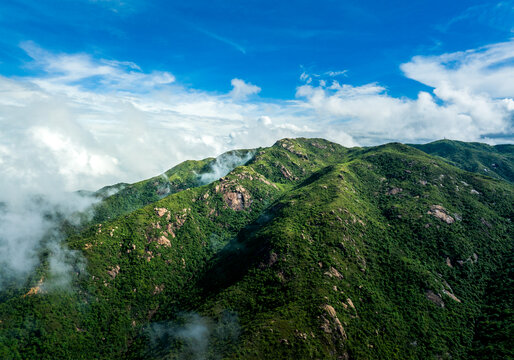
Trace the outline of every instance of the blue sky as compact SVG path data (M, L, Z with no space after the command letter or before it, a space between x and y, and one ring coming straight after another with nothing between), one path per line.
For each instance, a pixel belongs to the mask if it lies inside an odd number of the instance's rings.
M492 143L514 142L514 1L287 1L227 1L57 0L5 0L0 2L0 176L15 184L40 184L33 179L47 178L50 188L59 183L63 189L94 188L120 181L135 181L160 173L180 161L216 155L231 149L267 146L282 137L322 137L349 146L368 146L392 141L426 142L442 138Z
M290 1L147 1L138 0L55 1L6 1L0 3L0 60L0 72L4 75L25 75L32 70L23 64L29 60L19 47L20 43L29 40L50 51L72 53L86 52L98 57L135 62L143 69L169 71L184 85L213 92L229 91L231 78L242 78L261 87L261 96L268 98L293 98L302 72L317 73L346 70L345 82L360 85L373 82L384 84L392 96L413 96L424 87L420 84L406 79L398 66L414 56L445 53L465 50L507 40L512 37L513 19L512 2L456 1Z

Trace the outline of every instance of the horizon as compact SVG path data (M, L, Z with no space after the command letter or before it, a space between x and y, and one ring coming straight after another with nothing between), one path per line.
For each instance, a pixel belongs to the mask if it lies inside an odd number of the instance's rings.
M488 145L493 147L510 145L514 146L512 143L500 143L492 145L481 142L466 142L458 140L444 138L423 143L413 143L391 142L373 145L361 146L352 146L350 147L339 144L340 145L347 148L369 148L391 144L401 144L409 146L414 145L426 145L444 141L449 142L454 142L471 144ZM139 179L135 182L147 181L146 180L164 175L168 171L186 161L199 161L207 159L216 159L225 154L237 151L243 151L248 150L250 151L258 149L267 148L264 146L260 146L253 148L235 148L216 154L202 158L190 159L185 160L170 167L157 174L150 175L148 178ZM76 189L72 192L79 192L83 191L88 192L95 192L107 187L115 186L121 184L131 184L121 181L105 184L99 188L89 189ZM270 147L283 140L294 140L298 139L313 140L320 140L318 139L329 141L329 140L322 138L309 138L300 136L298 137L287 137L276 140Z
M0 43L0 85L3 95L0 105L0 170L6 182L26 184L42 177L67 189L96 188L114 181L133 182L160 172L185 160L202 158L234 149L267 146L284 137L320 137L347 146L371 146L390 142L425 143L445 138L491 144L514 143L514 1L449 3L424 1L415 5L402 1L386 5L379 2L345 3L303 1L292 4L260 3L235 3L213 4L201 0L191 3L102 0L83 0L76 2L18 0L0 5L0 28L4 39Z

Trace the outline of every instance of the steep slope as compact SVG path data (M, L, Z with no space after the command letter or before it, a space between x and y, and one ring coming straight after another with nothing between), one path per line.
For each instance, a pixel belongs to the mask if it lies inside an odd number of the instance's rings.
M74 263L74 288L47 290L43 285L51 279L43 253L39 271L27 288L14 291L0 303L0 355L9 358L73 359L108 358L292 358L462 358L485 353L510 356L508 342L513 328L497 322L492 326L499 335L484 330L498 312L509 314L507 302L494 306L505 293L489 292L497 278L506 279L512 254L513 187L509 183L466 172L411 147L399 144L348 149L321 139L283 139L270 148L256 150L252 159L211 184L187 188L132 212L95 225L67 240L68 246L81 252L87 261L87 270Z
M31 281L34 291L24 290L14 291L0 307L0 336L6 341L0 341L0 347L5 353L18 354L22 359L37 354L38 358L66 357L71 353L77 358L103 357L110 358L119 356L126 350L130 340L145 323L151 319L160 307L175 309L179 307L182 297L189 298L187 288L194 273L201 271L206 261L229 241L243 227L257 218L264 208L281 193L303 178L345 154L348 149L322 140L305 142L306 148L291 141L283 141L270 148L257 153L248 167L237 169L227 176L211 184L179 192L112 221L95 225L81 234L68 239L69 246L82 252L87 260L87 272L74 263L76 289L45 292L44 286L38 285L39 277L46 276L45 281L51 282L51 275L45 274L47 266L46 254L42 254L41 268ZM15 328L20 340L13 340L9 334ZM38 295L23 297L25 293ZM41 346L48 350L39 351Z
M465 173L401 145L390 145L368 151L356 160L326 169L303 186L287 194L274 208L279 209L269 224L241 238L235 252L222 253L213 268L214 276L207 275L200 283L206 286L204 312L213 316L217 309L229 308L240 315L243 326L243 337L236 358L267 358L288 357L311 358L424 358L439 357L466 358L473 339L475 317L480 313L487 280L512 249L512 187ZM242 256L229 269L219 270Z
M92 196L103 200L91 208L92 220L87 223L99 223L131 212L172 194L194 187L203 185L225 175L236 167L242 165L251 158L255 150L238 150L227 152L216 158L208 158L196 161L191 160L183 162L158 176L132 184L122 183L105 187L92 194L83 193L85 195Z
M426 144L409 144L429 154L438 156L445 159L451 164L467 171L479 173L490 176L494 178L507 180L514 183L514 145L499 145L493 146L482 143L468 143L459 141L445 140L440 140Z

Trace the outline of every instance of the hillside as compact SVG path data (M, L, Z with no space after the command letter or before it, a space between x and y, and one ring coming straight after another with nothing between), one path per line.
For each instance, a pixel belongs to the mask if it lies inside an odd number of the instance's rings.
M489 172L512 182L512 148L495 147L488 156L481 145L458 143L460 151L446 150L446 142L419 148L395 143L369 148L346 148L322 139L283 139L271 147L229 153L221 158L186 162L157 177L133 185L121 184L113 195L107 187L94 195L103 199L93 210L93 222L79 233L66 238L66 245L82 254L86 267L74 263L73 288L45 290L43 283L51 280L45 253L41 253L41 265L27 286L7 289L0 297L0 357L10 359L102 358L197 359L237 358L242 359L314 358L325 359L451 358L456 359L483 358L502 359L514 356L512 311L513 187L511 183L480 174L483 164L500 164ZM460 162L461 169L450 164Z
M246 150L228 151L216 158L209 158L197 161L186 161L181 163L158 176L132 184L121 183L105 187L91 194L85 194L102 200L91 209L92 216L88 223L99 223L128 213L170 195L186 189L203 185L217 179L236 167L243 164L251 158L253 151Z
M491 146L483 143L468 143L459 141L445 140L441 140L425 144L409 144L429 154L441 157L451 164L467 171L479 173L490 176L494 178L506 180L510 182L514 182L514 145L508 144Z

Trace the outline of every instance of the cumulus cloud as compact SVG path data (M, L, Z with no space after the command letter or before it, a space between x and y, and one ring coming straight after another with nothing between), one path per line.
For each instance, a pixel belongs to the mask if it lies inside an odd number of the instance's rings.
M449 87L478 94L486 94L493 98L514 97L514 40L467 51L445 54L437 56L415 56L410 62L400 65L407 77L425 84L434 88Z
M427 141L444 137L465 140L494 141L494 134L506 137L512 135L514 41L473 50L436 56L415 57L401 67L408 77L432 87L432 92L421 92L414 99L389 96L385 85L373 83L356 86L335 81L332 72L326 72L326 77L316 85L312 81L312 75L302 74L305 84L297 88L296 99L272 101L255 98L249 102L248 97L259 92L259 87L239 79L232 79L233 90L228 95L219 95L182 87L169 72L145 72L135 63L124 61L97 59L87 54L57 54L49 52L30 42L21 44L33 60L29 65L43 74L36 76L13 78L0 77L0 163L2 172L32 180L57 173L64 190L94 189L110 183L136 181L162 172L180 161L216 155L235 148L246 148L269 145L281 137L318 136L341 142L347 146L379 143L391 140L410 141Z
M233 87L229 95L236 99L246 99L248 96L259 93L261 90L261 88L257 86L250 83L246 83L245 81L240 79L235 78L230 82Z
M233 90L227 95L212 94L198 90L185 88L175 82L175 77L167 72L145 72L136 63L115 60L97 59L87 54L52 53L28 41L21 45L32 59L27 65L40 75L14 78L0 77L0 155L1 173L36 183L35 179L58 178L61 189L68 191L80 189L95 189L111 183L136 181L162 172L181 161L217 155L235 148L247 148L270 145L281 137L308 136L326 136L324 123L314 124L310 115L304 113L304 106L297 100L270 102L259 100L247 101L248 97L259 92L259 87L239 79L232 79Z
M387 141L428 141L444 137L468 141L485 141L493 142L496 135L503 140L513 141L513 112L512 107L514 92L514 41L467 51L445 54L438 56L416 56L410 62L403 64L401 68L409 78L420 82L433 88L432 93L421 91L415 99L394 97L387 94L386 88L376 83L355 86L334 81L328 87L325 82L315 87L308 82L297 89L297 97L306 101L303 105L321 117L345 123L343 129L364 144L371 144Z
M269 145L281 137L318 136L341 142L347 146L379 143L390 140L411 141L427 141L444 137L465 140L494 141L494 134L504 137L512 134L514 82L513 72L514 40L473 50L435 56L418 56L400 66L406 76L434 88L431 92L422 91L415 99L391 97L383 84L371 83L358 86L336 82L335 76L345 75L346 71L328 71L314 77L321 81L314 85L312 74L302 73L304 84L297 88L296 99L268 101L258 98L249 100L249 96L259 93L260 87L236 78L232 80L233 89L227 96L181 87L170 72L145 72L137 64L127 61L97 59L87 54L58 54L47 51L30 42L21 44L32 60L28 65L38 71L41 75L12 78L0 77L0 171L31 180L57 173L64 190L93 189L119 181L131 182L163 172L180 161L216 155L235 148L247 148Z

